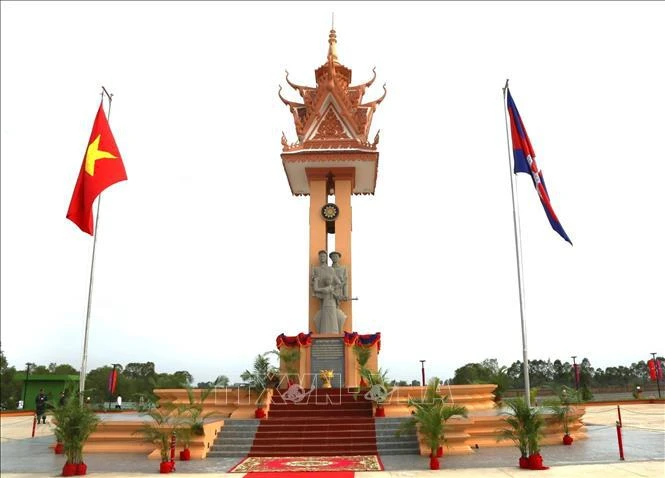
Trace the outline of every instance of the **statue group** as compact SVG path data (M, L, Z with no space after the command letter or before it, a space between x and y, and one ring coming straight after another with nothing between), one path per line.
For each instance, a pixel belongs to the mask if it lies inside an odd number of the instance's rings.
M333 266L328 265L328 254L324 249L318 252L319 264L312 268L312 296L319 298L321 302L321 306L314 318L316 331L321 334L334 333L338 334L343 332L343 327L346 317L340 308L340 302L347 300L347 272L345 267L338 264L342 254L336 251L330 252L330 258Z

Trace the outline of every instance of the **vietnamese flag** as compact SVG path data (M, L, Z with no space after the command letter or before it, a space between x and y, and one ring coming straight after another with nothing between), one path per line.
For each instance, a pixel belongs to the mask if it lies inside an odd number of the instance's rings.
M79 175L74 190L66 217L76 224L84 232L93 235L94 228L92 211L94 200L108 187L127 178L121 156L113 136L101 103L96 116Z

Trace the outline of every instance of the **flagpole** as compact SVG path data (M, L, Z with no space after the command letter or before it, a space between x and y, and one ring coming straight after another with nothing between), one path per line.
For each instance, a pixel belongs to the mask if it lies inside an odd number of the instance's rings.
M509 80L507 78L503 93L503 101L507 143L509 170L512 198L514 230L517 269L521 327L523 351L523 361L525 400L527 407L531 408L530 391L530 385L528 363L527 341L526 326L524 314L524 292L521 243L521 229L519 215L519 210L517 196L517 190L515 186L510 142L510 138L506 98Z
M99 218L101 203L101 192L97 199L97 205L96 216L94 224L92 256L91 261L88 296L83 347L81 371L80 370L79 390L80 400L84 401L84 395L86 375L87 365L87 352L88 346L89 328L91 312L92 296L94 273L95 254L96 250L97 235L99 227ZM108 93L104 86L102 86L102 102L105 93L109 103L107 119L110 122L111 104L113 95Z

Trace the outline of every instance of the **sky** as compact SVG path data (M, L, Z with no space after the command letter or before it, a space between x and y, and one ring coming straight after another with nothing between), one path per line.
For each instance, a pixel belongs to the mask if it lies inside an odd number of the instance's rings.
M198 382L224 374L235 382L258 354L274 349L277 335L308 332L308 197L292 197L280 159L282 130L290 142L297 140L292 116L276 95L280 84L289 100L300 99L284 80L286 68L293 82L315 86L314 70L325 62L333 11L339 61L353 70L353 85L368 80L375 65L378 77L364 99L379 98L385 81L388 94L374 115L369 138L381 129L379 169L375 196L353 197L353 320L356 333L383 333L379 364L392 379L418 380L423 358L427 376L451 377L464 364L495 357L504 366L523 359L508 155L502 89L507 79L536 153L555 210L574 245L567 244L550 227L528 175L516 177L520 217L528 356L534 360L585 358L600 368L650 359L650 352L665 353L665 215L661 181L665 174L664 2L408 2L271 3L191 2L1 2L1 177L1 346L10 364L22 369L26 362L81 364L93 239L65 218L103 87L114 94L109 120L129 177L104 192L98 231L88 349L88 370L115 363L154 361L158 372L190 371Z

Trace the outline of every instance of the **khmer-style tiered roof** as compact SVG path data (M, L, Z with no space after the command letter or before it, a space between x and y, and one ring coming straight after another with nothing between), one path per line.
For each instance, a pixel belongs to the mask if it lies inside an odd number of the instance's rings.
M315 70L316 87L302 86L291 82L287 70L286 81L302 98L302 103L288 100L282 96L280 87L279 98L289 107L294 119L297 141L290 144L285 135L282 136L283 152L281 156L293 194L298 195L309 195L306 169L314 168L355 168L353 194L374 194L378 161L377 145L379 140L378 131L372 143L367 140L374 112L385 97L385 84L383 96L373 101L363 103L363 96L376 78L375 70L370 81L351 87L352 70L339 63L336 48L336 31L332 29L329 35L327 62Z

